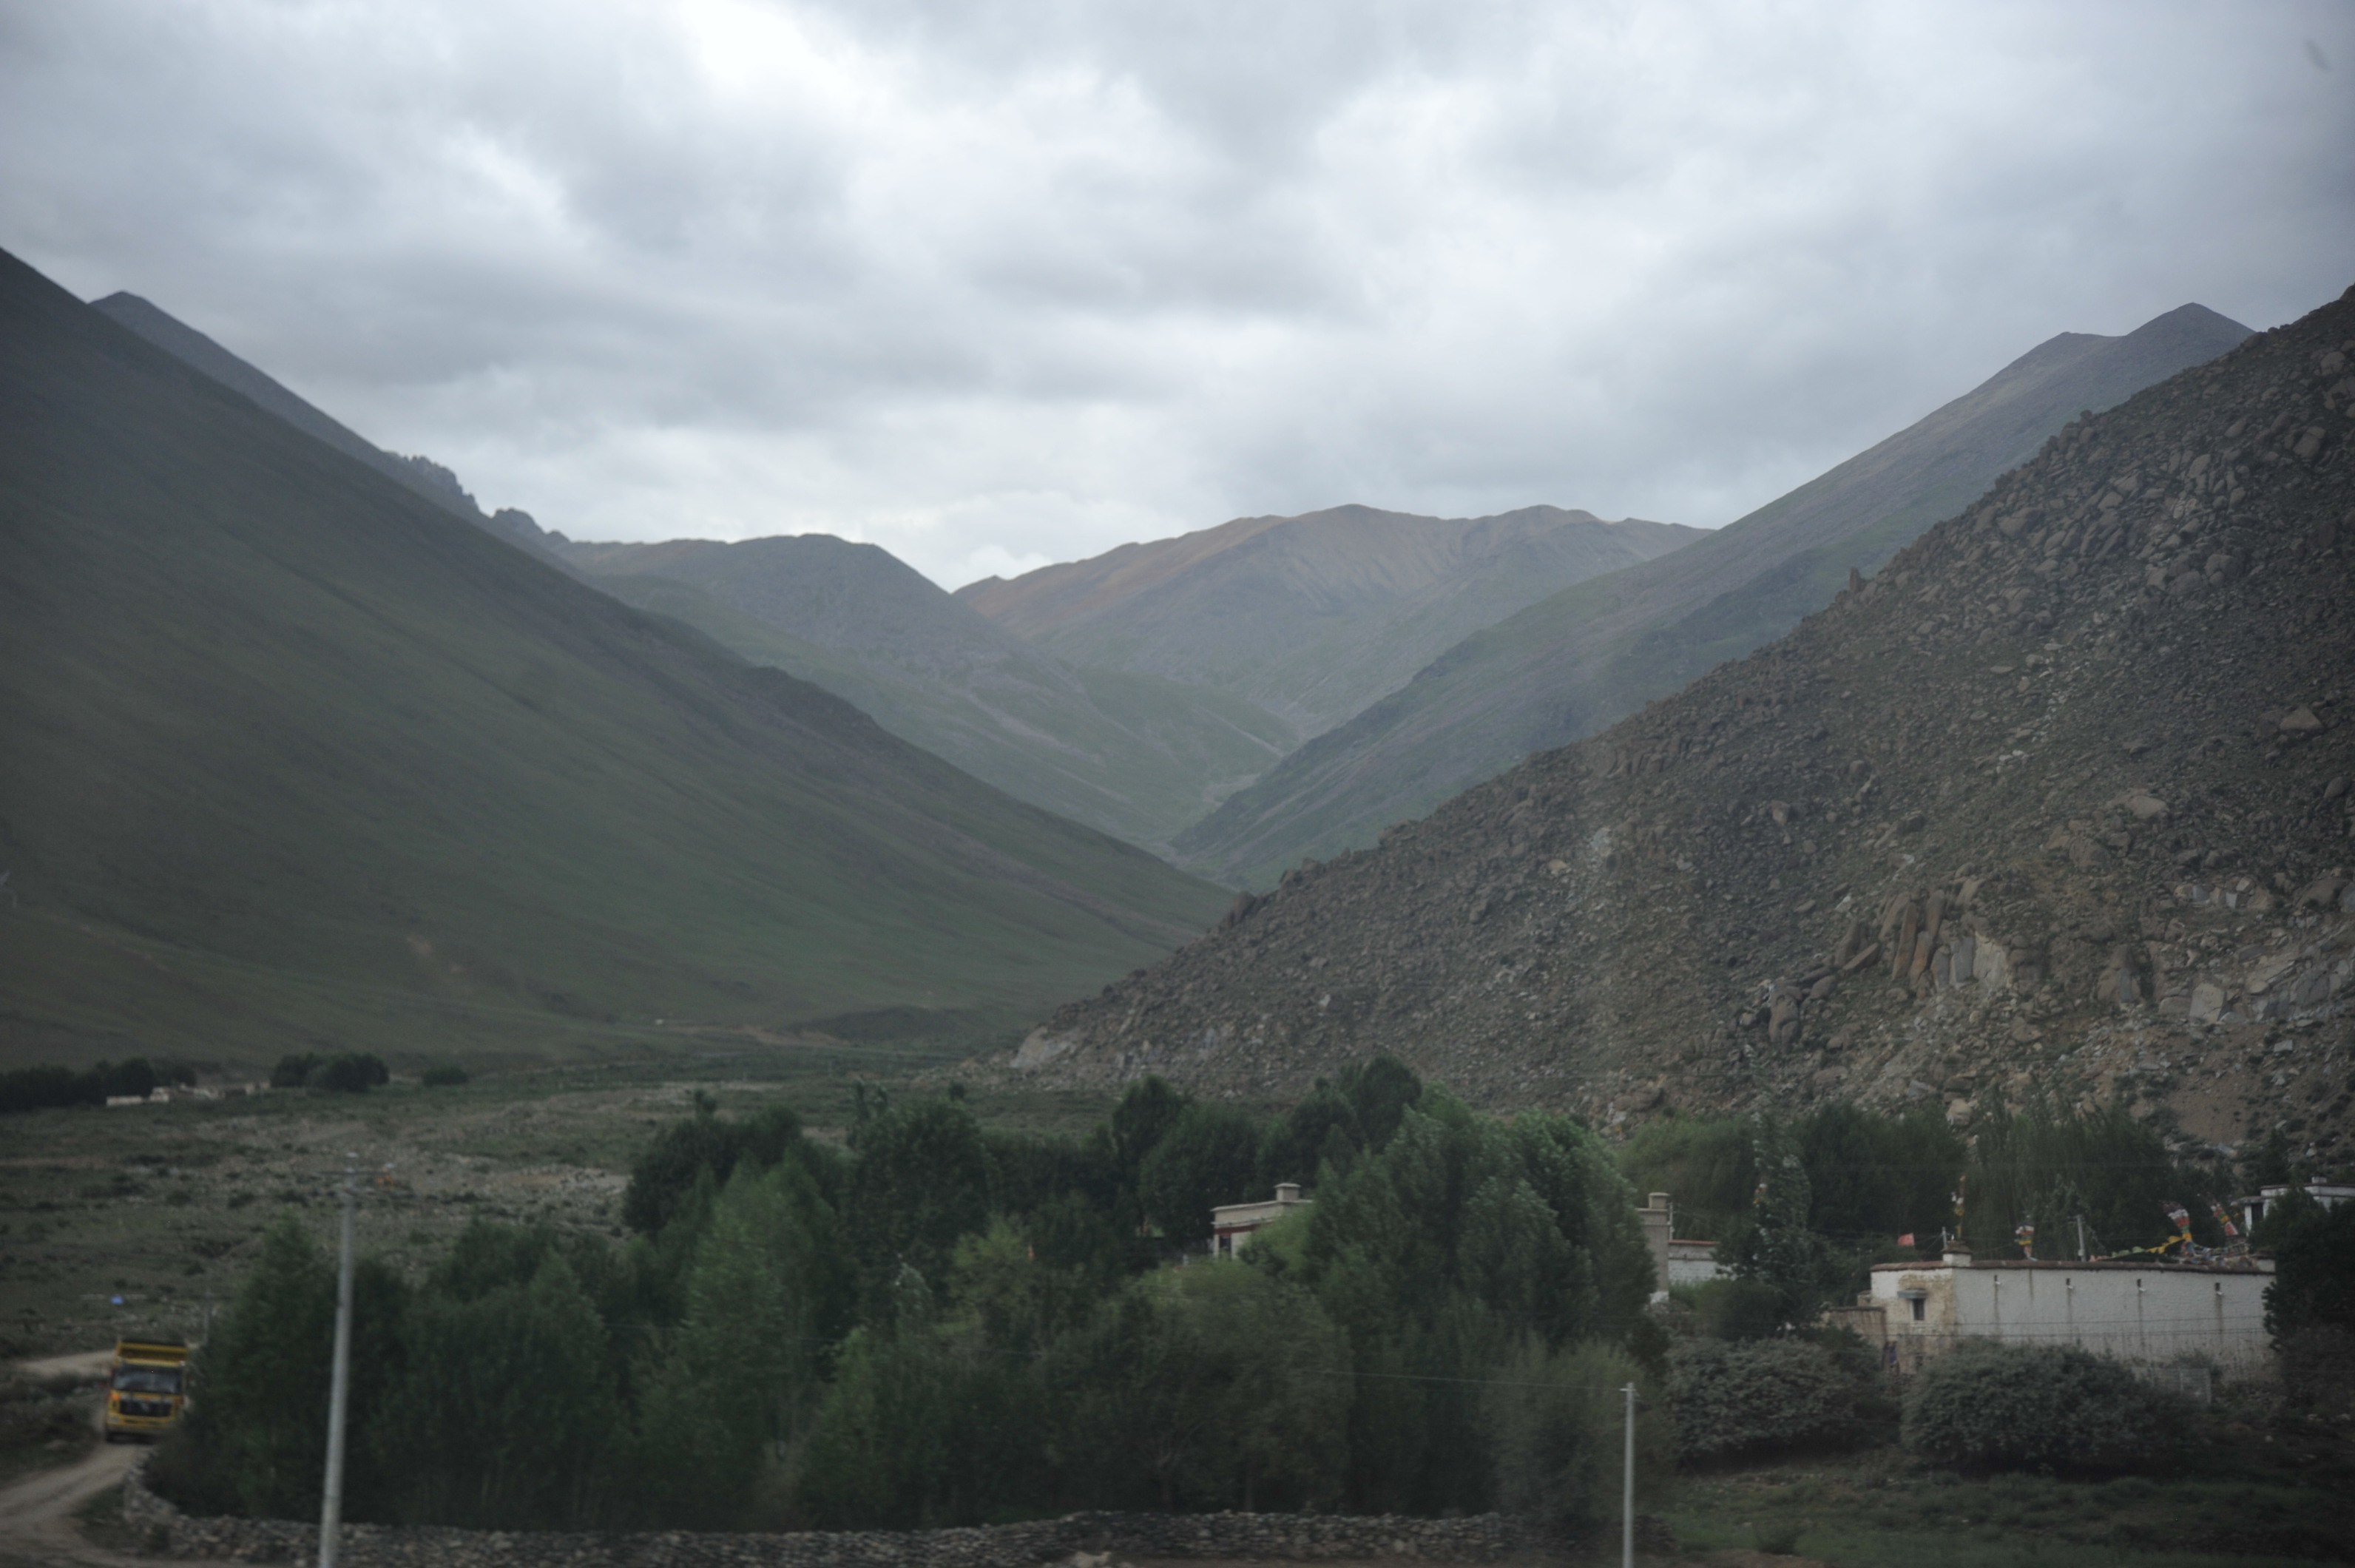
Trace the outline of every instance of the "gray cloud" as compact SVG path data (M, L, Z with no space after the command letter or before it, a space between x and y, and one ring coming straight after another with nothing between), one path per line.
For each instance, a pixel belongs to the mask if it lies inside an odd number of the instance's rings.
M2190 299L2263 326L2334 296L2355 253L2355 100L2341 71L2355 29L2344 5L1628 5L916 4L534 5L0 0L0 241L87 296L129 287L223 340L380 442L449 462L489 505L519 505L580 538L825 530L878 541L947 584L1250 514L1356 501L1453 514L1550 502L1707 525L1724 522L1929 410L2058 330L2119 332Z

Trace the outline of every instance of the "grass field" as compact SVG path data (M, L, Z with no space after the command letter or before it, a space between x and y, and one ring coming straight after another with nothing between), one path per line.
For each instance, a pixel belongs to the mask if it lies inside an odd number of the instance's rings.
M1760 1548L1854 1568L2062 1568L2126 1562L2173 1568L2215 1568L2348 1560L2346 1444L2340 1441L2337 1459L2309 1451L2268 1463L2265 1435L2253 1431L2251 1460L2226 1476L2071 1480L2016 1474L1975 1479L1914 1467L1893 1451L1683 1480L1666 1511L1687 1553Z
M278 1214L292 1211L325 1244L335 1232L334 1180L348 1157L371 1178L358 1219L361 1247L419 1273L471 1218L536 1221L620 1237L619 1208L629 1163L656 1126L690 1113L698 1092L728 1112L786 1100L824 1136L840 1136L858 1091L910 1093L912 1078L962 1059L964 1042L952 1039L931 1046L689 1041L616 1059L500 1070L461 1087L429 1089L403 1081L362 1096L283 1092L224 1101L43 1112L0 1118L0 1354L13 1360L98 1349L130 1329L202 1334L208 1315L231 1295L260 1235ZM1092 1095L977 1087L970 1103L992 1125L1075 1133L1092 1125L1110 1107Z

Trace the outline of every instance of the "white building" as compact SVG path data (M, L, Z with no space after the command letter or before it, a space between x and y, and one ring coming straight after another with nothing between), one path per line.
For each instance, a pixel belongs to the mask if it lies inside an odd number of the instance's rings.
M1871 1269L1871 1290L1854 1307L1837 1309L1826 1316L1884 1347L1887 1364L1902 1372L1972 1337L2009 1343L2075 1345L2133 1364L2155 1368L2198 1357L2229 1376L2262 1375L2270 1370L2269 1338L2264 1328L2263 1293L2273 1278L2274 1263L2265 1257L2205 1262L1976 1260L1966 1252L1951 1252L1938 1264L1883 1264Z
M1728 1271L1716 1258L1717 1242L1706 1240L1672 1239L1669 1243L1665 1282L1670 1285L1704 1284L1728 1276Z
M1231 1256L1248 1244L1252 1234L1296 1209L1309 1206L1314 1201L1301 1197L1301 1188L1293 1182L1277 1184L1274 1199L1269 1201L1216 1206L1212 1211L1214 1233L1209 1245L1213 1255Z
M1680 1285L1698 1285L1726 1276L1726 1271L1715 1259L1716 1242L1674 1238L1674 1206L1668 1192L1648 1193L1646 1203L1636 1211L1654 1261L1657 1286L1652 1297L1655 1302L1666 1299L1668 1287Z
M2245 1232L2253 1232L2273 1204L2281 1201L2291 1189L2292 1183L2262 1186L2258 1194L2238 1200L2243 1214ZM2302 1183L2304 1190L2327 1211L2345 1201L2355 1200L2355 1186L2322 1183Z

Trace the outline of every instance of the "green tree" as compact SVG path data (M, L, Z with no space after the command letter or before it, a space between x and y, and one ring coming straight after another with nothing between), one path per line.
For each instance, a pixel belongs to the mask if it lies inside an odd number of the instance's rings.
M1796 1142L1784 1128L1762 1118L1753 1122L1753 1168L1760 1174L1746 1222L1737 1222L1730 1249L1733 1279L1773 1293L1774 1331L1813 1322L1827 1301L1837 1296L1847 1285L1848 1266L1807 1223L1813 1202L1811 1184Z
M765 1465L797 1431L817 1396L823 1348L846 1330L852 1295L851 1262L836 1217L805 1168L787 1161L762 1171L745 1161L715 1202L686 1278L684 1316L642 1398L642 1450L634 1472L651 1514L665 1522L727 1528L742 1523Z
M1329 1163L1337 1175L1347 1172L1365 1141L1350 1102L1328 1083L1320 1080L1311 1093L1269 1129L1263 1150L1259 1186L1271 1189L1278 1183L1292 1182L1312 1187L1318 1179L1319 1167Z
M1419 1077L1395 1058L1385 1053L1343 1067L1336 1076L1335 1088L1354 1112L1357 1136L1363 1147L1378 1150L1385 1147L1401 1124L1405 1113L1419 1104L1424 1088Z
M623 1218L631 1228L650 1236L663 1230L707 1171L713 1189L725 1185L740 1160L747 1159L764 1170L790 1158L803 1167L830 1202L838 1201L840 1177L832 1151L805 1138L797 1115L783 1104L771 1105L742 1120L721 1118L709 1100L698 1099L696 1115L666 1126L633 1163L630 1183L623 1195Z
M1111 1151L1120 1180L1134 1191L1144 1163L1191 1100L1160 1076L1149 1074L1126 1089L1109 1119L1108 1131Z
M1065 1451L1073 1456L1082 1494L1099 1506L1146 1505L1167 1509L1327 1506L1341 1493L1350 1386L1346 1341L1306 1292L1262 1272L1230 1263L1165 1270L1138 1281L1105 1309L1057 1367L1072 1414Z
M1144 1211L1168 1243L1186 1247L1200 1247L1211 1235L1213 1206L1252 1201L1263 1196L1256 1189L1261 1136L1255 1119L1231 1107L1198 1102L1187 1105L1157 1141L1139 1170L1138 1191Z
M265 1232L254 1264L198 1354L193 1381L201 1392L187 1418L167 1436L152 1469L157 1489L192 1511L297 1519L316 1515L323 1481L336 1290L334 1269L290 1215L282 1215ZM368 1411L400 1373L406 1293L397 1278L375 1260L363 1258L355 1271L353 1410ZM348 1509L354 1518L368 1518L380 1508L381 1478L359 1452L346 1488Z
M2287 1225L2275 1246L2276 1275L2264 1295L2267 1330L2279 1339L2306 1329L2327 1328L2345 1331L2355 1330L2355 1202L2342 1201L2327 1209L2301 1191L2308 1207Z
M853 1134L853 1157L845 1192L843 1218L858 1260L862 1290L870 1317L883 1310L902 1268L916 1269L940 1298L945 1295L952 1255L959 1240L985 1229L991 1211L991 1166L986 1149L975 1120L963 1106L944 1099L931 1099L891 1109L861 1124Z
M2166 1206L2178 1199L2199 1210L2206 1178L2177 1167L2159 1131L2133 1118L2125 1105L2115 1104L2089 1113L2060 1107L2040 1099L2015 1114L1998 1107L1980 1117L1967 1179L1965 1234L1975 1253L1990 1257L2017 1256L2016 1229L2024 1222L2036 1225L2041 1254L2056 1257L2073 1245L2076 1218L2083 1215L2091 1230L2090 1244L2115 1250L2160 1243L2173 1232Z
M527 1283L501 1283L475 1295L429 1287L410 1316L403 1375L378 1409L370 1445L388 1481L394 1512L402 1520L506 1530L578 1528L603 1517L609 1466L623 1414L601 1319L559 1251L549 1250Z
M1758 1179L1754 1131L1742 1117L1695 1118L1669 1116L1645 1125L1619 1150L1619 1164L1636 1192L1668 1191L1677 1207L1679 1234L1729 1243L1747 1214Z
M1901 1233L1934 1235L1947 1221L1955 1182L1964 1168L1967 1151L1937 1109L1926 1104L1896 1116L1881 1116L1845 1101L1826 1104L1802 1121L1795 1131L1798 1151L1809 1185L1808 1227L1836 1243L1890 1241Z
M1045 1500L1050 1482L1043 1410L1031 1361L990 1354L970 1330L934 1324L918 1314L887 1330L862 1327L848 1337L800 1459L793 1491L799 1521L818 1528L905 1528L968 1525L1015 1515Z

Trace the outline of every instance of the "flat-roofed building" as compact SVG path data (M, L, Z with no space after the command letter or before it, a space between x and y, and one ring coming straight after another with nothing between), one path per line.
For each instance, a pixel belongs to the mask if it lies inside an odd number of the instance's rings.
M1891 1368L1905 1371L1969 1339L1987 1339L2009 1344L2070 1344L2141 1366L2158 1367L2198 1358L2230 1376L2258 1376L2271 1371L2270 1341L2264 1324L2264 1292L2274 1277L2273 1260L2256 1257L2159 1263L2153 1261L1977 1260L1967 1252L1949 1251L1938 1264L1879 1264L1870 1270L1871 1288L1853 1307L1834 1309L1827 1317L1880 1343Z
M1298 1183L1278 1183L1272 1200L1217 1206L1212 1210L1214 1232L1209 1249L1214 1255L1231 1256L1248 1245L1252 1234L1295 1210L1310 1206L1314 1200L1304 1198Z

